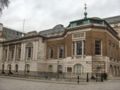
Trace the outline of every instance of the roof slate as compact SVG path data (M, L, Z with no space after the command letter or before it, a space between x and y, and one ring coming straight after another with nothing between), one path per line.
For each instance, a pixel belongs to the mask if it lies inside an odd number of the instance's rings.
M116 23L120 23L120 16L116 16L112 17L104 18L104 20L105 20L110 24Z
M39 34L43 36L48 37L59 35L63 34L65 30L64 26L60 24L58 26L57 24L54 28L42 31L39 32Z

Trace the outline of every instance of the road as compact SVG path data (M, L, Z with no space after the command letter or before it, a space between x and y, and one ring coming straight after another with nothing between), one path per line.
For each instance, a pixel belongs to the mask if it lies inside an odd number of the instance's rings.
M96 82L83 83L85 84L81 83L78 85L74 83L75 84L64 84L52 83L40 82L36 81L20 80L16 79L4 78L0 78L0 90L120 90L120 80L116 80L104 82L103 83L99 82L95 83Z

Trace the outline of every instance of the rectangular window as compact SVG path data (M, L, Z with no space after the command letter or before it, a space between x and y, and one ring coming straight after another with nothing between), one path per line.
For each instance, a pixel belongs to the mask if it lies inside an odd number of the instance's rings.
M17 57L18 55L18 59L20 59L21 53L21 48L19 46L18 50L17 55L18 53Z
M27 57L28 59L32 58L32 47L28 47L26 48L27 52Z
M48 48L48 58L53 58L53 48Z
M108 54L109 52L109 57L113 58L112 57L112 44L113 43L109 42L109 50Z
M11 57L13 60L14 54L14 49L12 49L11 52Z
M59 48L59 58L64 58L64 48L65 47L61 46Z
M5 49L4 54L4 59L6 62L7 56L7 49Z
M67 72L70 72L68 73L72 72L72 68L71 67L67 67Z
M78 55L82 55L82 41L77 41L76 44L76 54Z
M12 60L14 56L14 47L11 46L9 49L9 60Z
M73 55L75 55L75 43L74 41L72 46L73 50Z
M31 58L32 54L32 48L30 47L28 47L28 58Z
M101 40L95 40L95 54L97 55L101 55Z

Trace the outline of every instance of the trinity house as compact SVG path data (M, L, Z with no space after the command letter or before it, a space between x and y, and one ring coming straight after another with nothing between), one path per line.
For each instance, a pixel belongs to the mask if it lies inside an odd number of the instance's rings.
M46 73L55 74L57 73L62 74L66 74L66 76L70 76L83 75L86 73L88 73L92 75L95 73L106 73L109 77L113 77L120 76L120 16L115 16L113 17L103 18L93 17L89 18L85 17L85 18L79 20L71 21L67 27L64 27L64 26L60 24L50 29L41 31L39 32L34 31L26 33L18 32L18 31L7 28L1 23L0 26L0 73L5 74L17 74L22 75L26 74L31 75L42 75L42 73Z

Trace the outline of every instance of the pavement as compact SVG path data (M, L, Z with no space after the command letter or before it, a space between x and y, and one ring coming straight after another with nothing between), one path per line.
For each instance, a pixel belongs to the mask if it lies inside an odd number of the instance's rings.
M32 81L24 80L12 78L0 78L0 90L89 90L87 89L92 90L120 90L120 82L119 80L112 82L112 81L100 83L101 82L97 83L93 83L79 84L80 85L76 84L65 84L57 83L53 83L47 82L49 83L44 82Z
M40 79L26 78L17 77L5 76L0 76L0 78L10 79L21 80L29 81L34 82L39 82L50 83L63 84L74 84L74 85L78 84L77 81L78 80L74 81L69 81L71 80L67 81L59 79ZM89 82L81 81L80 80L79 84L87 84Z
M54 82L51 80L45 81L47 80L39 80L29 79L25 79L10 77L1 77L0 75L0 90L120 90L120 80L111 80L104 82L88 82L90 83L84 82L80 82L80 84L78 84L74 82L63 83L65 82L63 80L60 84L59 82L61 81L54 81Z

